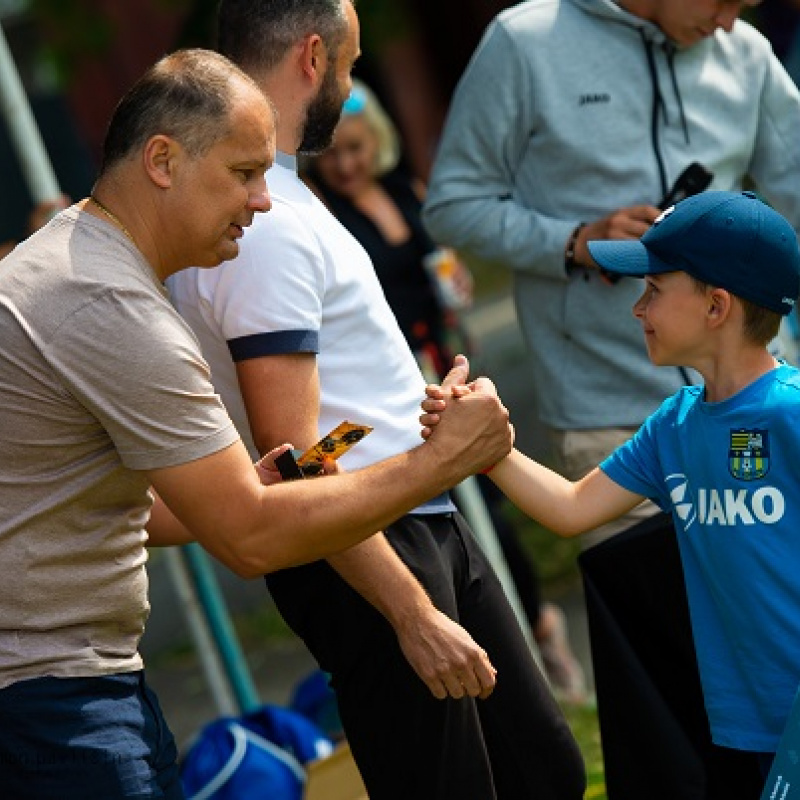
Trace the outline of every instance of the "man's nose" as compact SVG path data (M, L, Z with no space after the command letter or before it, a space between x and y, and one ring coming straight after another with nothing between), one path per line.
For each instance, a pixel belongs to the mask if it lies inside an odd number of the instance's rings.
M272 206L272 202L268 186L267 187L266 179L263 182L263 188L251 195L249 204L252 209L257 212L268 212Z

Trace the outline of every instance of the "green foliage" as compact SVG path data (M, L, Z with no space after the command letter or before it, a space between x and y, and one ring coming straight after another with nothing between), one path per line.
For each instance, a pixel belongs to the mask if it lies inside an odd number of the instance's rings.
M389 43L407 38L413 28L413 23L405 5L397 0L359 0L357 6L362 32L362 45L366 51L376 54Z
M74 74L78 66L85 58L101 56L109 50L113 37L113 27L107 17L102 13L96 0L76 0L66 3L61 0L31 0L31 8L35 17L46 33L46 42L40 55L53 66L61 83L67 83Z
M527 516L507 500L503 508L503 513L518 533L523 546L536 566L545 589L555 590L580 579L577 564L577 558L581 550L578 538L565 539L555 534Z
M460 256L473 274L474 282L474 294L476 299L499 294L505 291L510 291L513 283L512 272L508 267L500 263L479 259L468 254L460 254Z
M562 709L583 756L587 775L587 789L584 796L585 800L607 800L599 728L596 707L592 705L565 705Z
M45 43L42 47L41 58L52 66L60 83L66 85L73 79L80 65L87 59L101 58L112 49L119 33L107 10L110 5L99 0L30 0L31 12L44 33ZM152 0L153 7L168 10L186 8L192 0Z
M283 619L274 604L266 602L258 610L235 616L234 625L244 648L251 645L257 647L267 642L273 644L277 642L292 640L296 638L294 634Z

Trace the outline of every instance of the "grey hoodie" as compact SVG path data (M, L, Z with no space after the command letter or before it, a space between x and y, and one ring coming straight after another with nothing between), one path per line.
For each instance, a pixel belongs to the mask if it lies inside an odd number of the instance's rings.
M595 221L619 207L658 202L681 171L692 161L700 161L715 174L710 189L738 191L747 175L767 199L800 230L800 94L772 52L768 41L746 22L737 21L731 34L721 31L689 48L677 49L656 26L628 12L609 0L530 0L501 13L488 28L455 93L433 171L423 219L435 240L513 268L518 316L535 365L531 383L541 419L560 430L637 425L685 381L679 369L653 367L647 359L641 329L630 310L641 290L640 282L628 278L610 287L593 271L565 272L564 244L579 221Z

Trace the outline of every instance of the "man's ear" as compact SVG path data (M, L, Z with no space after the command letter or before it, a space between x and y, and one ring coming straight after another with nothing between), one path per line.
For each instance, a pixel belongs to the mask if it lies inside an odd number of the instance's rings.
M145 170L152 181L161 188L169 188L172 184L177 158L181 149L177 142L169 136L159 134L150 138L145 145L143 152L143 159Z
M327 63L327 51L321 37L317 34L311 34L303 41L301 53L301 65L304 75L311 81L314 86L318 85L323 79Z

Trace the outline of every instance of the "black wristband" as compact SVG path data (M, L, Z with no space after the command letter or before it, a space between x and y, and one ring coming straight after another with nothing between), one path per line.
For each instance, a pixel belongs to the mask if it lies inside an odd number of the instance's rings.
M572 232L567 243L565 251L565 268L569 271L578 266L578 265L575 259L575 252L578 239L580 232L586 225L586 223L580 222Z

